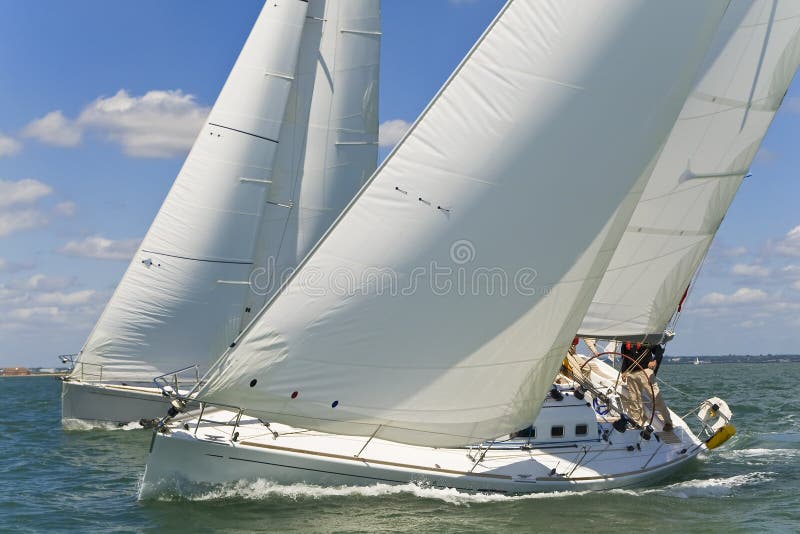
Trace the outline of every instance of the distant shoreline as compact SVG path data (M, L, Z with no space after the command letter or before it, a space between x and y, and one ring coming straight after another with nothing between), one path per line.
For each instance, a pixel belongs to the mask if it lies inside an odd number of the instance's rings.
M62 377L67 376L68 373L29 373L31 374L9 375L0 374L0 378L17 378L38 377Z

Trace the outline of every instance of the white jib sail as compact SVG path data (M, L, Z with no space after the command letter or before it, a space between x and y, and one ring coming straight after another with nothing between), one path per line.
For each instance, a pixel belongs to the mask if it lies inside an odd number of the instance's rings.
M298 271L211 370L198 394L199 399L241 407L249 413L303 427L348 434L369 435L420 445L461 445L502 434L530 423L581 320L639 196L630 193L653 163L680 111L728 2L610 0L606 1L513 0L508 3L404 139L305 260ZM590 200L599 204L595 210L575 209ZM627 209L618 209L625 198L634 200Z
M591 337L614 339L659 339L670 321L690 281L706 254L714 236L748 169L800 63L800 2L792 0L732 0L694 88L681 113L580 329L581 334Z
M207 364L224 349L239 332L248 285L219 282L247 281L252 267L255 243L296 64L308 3L302 0L266 3L229 76L170 191L120 283L81 351L74 375L79 378L108 381L148 381L162 373L196 363Z

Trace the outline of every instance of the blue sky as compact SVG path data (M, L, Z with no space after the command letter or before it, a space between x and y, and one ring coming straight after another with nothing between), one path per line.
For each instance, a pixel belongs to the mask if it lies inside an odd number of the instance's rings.
M263 2L259 0L216 1L206 0L141 0L131 3L101 1L0 0L0 245L0 365L53 365L58 353L77 352L123 272L173 180L207 110L212 105ZM792 334L800 328L800 215L795 208L800 188L794 174L800 162L797 145L800 128L800 84L793 84L747 180L728 214L679 323L679 335L668 351L673 354L797 352ZM384 0L381 85L382 156L410 120L414 119L502 5L502 0Z

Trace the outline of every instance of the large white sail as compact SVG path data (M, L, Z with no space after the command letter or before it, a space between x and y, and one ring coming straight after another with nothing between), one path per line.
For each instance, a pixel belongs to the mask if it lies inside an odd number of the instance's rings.
M255 244L293 78L308 5L305 0L266 2L213 108L159 212L115 292L82 349L74 376L109 381L150 381L155 375L198 362L207 363L239 333L247 285L219 283L219 281L247 281L252 267Z
M460 445L507 432L533 421L558 364L579 325L638 198L635 188L651 167L682 106L728 2L610 0L601 2L510 0L408 134L286 284L206 377L197 398L244 408L245 412L303 427L348 434L371 435L421 445ZM481 266L506 275L509 290L459 286L461 276L472 278ZM575 210L575 206L595 201L597 209Z
M732 0L694 89L684 107L585 318L580 331L585 336L615 339L659 340L707 251L746 173L800 63L800 2L792 0Z
M283 128L264 217L248 307L254 313L244 318L249 321L304 257L375 170L378 152L378 90L380 51L380 0L354 0L340 1L312 0L309 5L307 26L301 45L297 71Z

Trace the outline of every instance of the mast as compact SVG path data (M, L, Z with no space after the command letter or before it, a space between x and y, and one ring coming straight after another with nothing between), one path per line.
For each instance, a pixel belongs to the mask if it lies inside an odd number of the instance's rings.
M789 0L732 0L693 89L676 123L638 205L580 328L580 335L595 338L659 342L680 304L690 282L702 261L750 165L800 63L800 3Z
M206 376L197 398L243 408L243 412L307 428L434 446L462 445L516 430L534 420L550 382L579 325L686 97L728 2L642 2L631 0L604 2L510 0L406 136L280 290ZM478 269L494 269L506 275L512 290L458 289L461 273L473 280ZM564 218L580 198L599 204L578 222ZM451 270L450 286L438 284L439 267Z
M297 59L309 2L302 0L290 0L265 4L209 116L165 200L115 292L83 347L75 373L79 378L81 364L102 366L102 380L150 381L157 374L197 362L203 364L223 350L238 333L257 231L270 181Z

